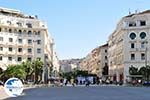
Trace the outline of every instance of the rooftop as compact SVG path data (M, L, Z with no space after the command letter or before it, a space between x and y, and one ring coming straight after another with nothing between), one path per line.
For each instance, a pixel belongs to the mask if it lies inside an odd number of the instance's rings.
M20 11L19 10L6 8L0 7L0 13L1 15L10 16L23 18L36 19L37 19L37 16L26 15L24 14Z
M139 15L146 14L150 14L150 10L144 10L146 11L136 13L130 14L124 17L131 17L135 15Z

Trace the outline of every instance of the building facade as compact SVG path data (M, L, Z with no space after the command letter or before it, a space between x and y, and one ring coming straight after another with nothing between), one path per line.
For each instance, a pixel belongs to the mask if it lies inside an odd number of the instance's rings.
M22 62L27 60L32 61L36 59L36 58L40 58L44 63L43 70L43 80L44 82L45 78L48 78L48 70L52 63L53 49L53 45L51 44L54 44L52 39L49 35L48 29L45 23L37 18L37 16L30 16L26 15L21 12L17 10L4 8L0 8L0 66L2 69L6 69L9 64L19 64Z
M67 59L65 60L60 60L60 71L63 72L70 72L76 70L80 70L80 65L81 59Z
M59 59L55 51L53 54L53 76L55 77L59 77L60 67Z
M100 46L100 52L99 57L100 59L99 66L100 64L99 69L99 77L103 77L108 76L108 66L109 68L108 63L108 44L103 44L105 45Z
M132 14L131 14L122 18L117 25L117 26L115 30L109 37L108 43L109 47L108 49L109 67L109 74L111 77L112 75L111 80L116 81L124 81L124 83L128 80L129 72L129 67L133 66L137 68L143 67L144 66L148 64L149 66L150 62L150 10L149 10L141 12Z
M102 77L104 75L108 75L108 56L107 58L108 52L108 44L104 44L104 45L98 47L93 50L92 51L92 52L87 55L82 61L80 65L81 66L81 70L89 71L87 72L89 73L95 74L99 77Z

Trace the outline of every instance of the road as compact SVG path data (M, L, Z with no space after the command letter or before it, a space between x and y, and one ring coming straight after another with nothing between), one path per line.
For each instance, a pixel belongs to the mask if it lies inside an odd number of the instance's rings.
M108 86L92 86L90 87L58 87L42 88L38 88L26 90L24 91L25 95L15 98L10 98L6 100L150 100L150 88L142 87L132 87Z

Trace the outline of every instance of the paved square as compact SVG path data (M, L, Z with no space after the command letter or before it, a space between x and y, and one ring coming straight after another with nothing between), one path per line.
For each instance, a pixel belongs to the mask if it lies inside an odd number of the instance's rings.
M27 90L23 91L25 92L25 95L15 98L6 99L9 100L150 100L150 88L146 87L132 87L108 86L92 86L90 87L59 87L43 88L39 88Z

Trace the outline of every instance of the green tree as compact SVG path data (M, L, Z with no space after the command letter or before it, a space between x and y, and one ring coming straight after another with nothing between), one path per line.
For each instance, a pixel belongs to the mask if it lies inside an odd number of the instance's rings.
M142 76L146 77L146 67L141 67L138 72L139 74L140 75L144 75Z
M26 77L27 72L26 74L25 69L22 65L9 65L8 67L4 72L4 77L8 79L8 78L15 77L20 78L18 79L24 80Z
M26 74L27 72L26 79L27 80L31 79L31 77L34 71L33 67L32 62L27 60L26 62L22 62L22 65L25 69Z
M132 66L130 67L129 68L129 74L132 75L138 75L138 68L136 68Z
M43 67L44 64L43 63L40 59L35 59L37 60L33 61L34 70L35 78L35 84L37 84L41 81L42 77Z

